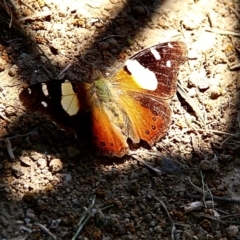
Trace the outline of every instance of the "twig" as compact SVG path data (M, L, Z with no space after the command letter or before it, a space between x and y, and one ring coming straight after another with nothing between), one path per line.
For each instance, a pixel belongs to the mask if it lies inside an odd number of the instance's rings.
M154 195L152 195L156 200L160 202L164 210L166 215L167 215L169 222L170 220L171 230L171 239L173 240L175 239L174 234L176 230L175 224L174 223L169 213L165 204L162 200L158 198Z
M6 121L10 122L11 120L5 116L4 115L1 111L0 113L0 117L1 117Z
M125 36L121 35L109 35L101 39L101 41L108 40L106 39L113 38L122 38Z
M41 19L48 16L52 15L52 11L43 11L45 12L40 12L33 15L27 16L23 18L19 19L19 22L27 20L30 20Z
M215 28L207 28L206 26L205 31L214 33L224 35L230 35L240 37L240 33L236 33L231 31L224 30Z
M59 73L58 78L59 79L60 79L65 76L62 75L70 68L72 64L69 64Z
M7 149L10 159L14 160L15 159L15 155L14 157L12 146L10 141L9 138L6 138L5 141Z
M97 212L98 212L99 208L96 206L94 209L95 203L95 195L94 197L91 204L88 208L84 207L85 211L82 214L82 216L80 220L77 225L79 226L78 230L77 231L73 237L72 240L76 240L78 236L82 230L83 228L91 217L94 217ZM115 205L108 205L110 206L106 206L102 208L100 208L101 211L109 208Z
M206 204L206 197L208 192L209 192L209 196L210 195L212 199L211 198L212 202L214 202L213 200L212 196L213 198L213 196L210 190L207 185L204 181L204 176L201 170L201 176L202 182L203 194L204 192L202 200L203 200L203 201L206 209L207 205ZM207 191L205 191L204 187L208 188L207 189ZM213 207L214 205L214 203L213 203Z
M240 14L237 12L239 11L237 11L233 8L229 6L227 7L234 13L238 20L240 20Z
M230 202L233 203L240 203L240 199L237 199L226 197L213 196L215 195L211 196L206 196L206 200L210 200L212 199L216 201ZM184 196L189 198L200 199L202 198L202 195L196 195L188 193L184 193L186 194Z
M231 71L238 70L239 70L240 66L240 63L236 63L238 64L235 64L231 66L229 66L229 68Z
M194 216L199 217L207 218L213 220L214 220L224 225L228 224L226 222L221 220L218 218L208 214L202 213L193 213Z
M46 233L52 238L55 240L57 240L57 237L48 230L45 226L40 223L39 223L35 222L37 223L33 223L38 226Z
M169 159L173 161L178 165L180 165L184 170L186 167L174 158L168 150L163 147L163 149L172 157L164 156L161 154L156 152L142 151L143 150L130 151L129 155L135 155L141 153L150 155L158 157L163 160L165 159ZM148 167L145 163L146 162L142 162L144 165ZM163 173L161 171L157 169L157 172L160 171L159 173ZM137 158L136 160L138 160Z
M205 127L205 120L199 107L197 103L196 103L190 98L188 94L184 89L178 81L177 86L178 93L184 98L184 99L192 108L203 124Z
M9 2L12 8L13 7L15 11L17 8L17 7L13 0L7 0L9 1L4 0L4 4L7 5L8 5Z
M16 134L15 136L3 138L0 138L0 141L7 141L5 140L9 139L7 140L19 137L23 137L27 136L31 134L38 129L38 127L36 128L30 132L26 134Z
M240 110L236 111L238 112L237 120L239 129L240 129Z
M213 27L213 23L211 15L210 11L209 13L208 11L207 15L209 23L211 28Z
M87 217L85 215L81 220L83 221L79 222L80 224L80 225L76 233L72 239L73 240L75 240L76 239L83 228L91 217L89 214Z
M72 239L72 240L76 240L76 239L83 228L91 217L94 216L95 213L93 208L95 204L95 195L92 201L92 203L88 209L86 208L85 207L85 211L78 224L79 227L77 231Z
M232 136L229 136L223 140L220 145L220 147L223 147L224 144L232 138Z
M149 164L144 161L137 156L134 156L133 152L132 154L133 158L134 158L139 162L141 163L146 167L157 174L157 175L161 175L162 172L158 169L153 167Z
M216 130L206 129L195 129L196 131L205 132L209 132L219 134L226 135L234 137L239 137L240 135L240 133L234 133L236 134L224 132ZM193 130L191 129L189 128L189 130Z
M0 5L2 5L2 6L7 12L10 16L9 28L13 27L12 26L12 23L14 19L13 20L13 15L12 8L15 12L17 8L15 4L12 0L7 0L9 1L4 0L2 4L1 2Z
M13 15L11 10L10 13L10 18L11 16L9 24L9 28L11 28L13 20Z
M149 10L146 5L142 4L144 3L139 2L140 4L141 5L142 5L146 12L146 15L148 18L149 14Z
M191 179L190 178L189 176L188 178L189 182L193 187L196 191L197 191L204 194L203 190L199 187L192 183Z
M33 8L28 4L24 1L22 0L20 0L21 3L27 7L33 12L35 12L35 9Z

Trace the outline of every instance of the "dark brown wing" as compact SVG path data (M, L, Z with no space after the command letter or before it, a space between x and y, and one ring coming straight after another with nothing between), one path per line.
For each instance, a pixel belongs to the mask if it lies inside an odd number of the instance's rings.
M180 67L187 59L187 48L185 43L180 41L174 41L155 45L151 47L145 49L134 55L128 60L126 62L125 66L117 72L116 76L110 80L115 88L123 91L138 92L149 95L154 96L158 98L167 99L171 98L176 91L177 75ZM157 87L153 90L144 89L144 87L138 84L138 80L139 76L134 77L134 72L143 71L144 75L144 69L149 72L155 75L157 82ZM140 63L137 65L136 63L136 69L130 70L128 65L129 61ZM144 81L146 85L151 81L152 75L147 76L141 81Z

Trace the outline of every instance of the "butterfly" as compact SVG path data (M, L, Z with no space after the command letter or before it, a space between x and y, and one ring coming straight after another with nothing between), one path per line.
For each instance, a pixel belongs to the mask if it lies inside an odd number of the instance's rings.
M48 116L62 127L72 128L77 137L81 139L88 139L99 154L114 157L122 157L129 153L131 144L136 145L141 141L145 141L151 146L161 138L169 128L171 123L171 110L168 101L175 94L176 90L177 75L180 67L187 59L187 48L185 43L180 41L173 41L152 46L142 50L128 59L123 66L108 78L101 77L89 83L85 82L52 81L36 84L24 89L19 96L22 103L28 111L37 111Z

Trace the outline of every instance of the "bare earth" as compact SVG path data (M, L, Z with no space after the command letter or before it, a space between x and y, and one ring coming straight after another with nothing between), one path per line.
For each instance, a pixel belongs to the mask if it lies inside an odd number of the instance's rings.
M0 134L0 240L45 239L122 239L126 240L141 239L222 239L240 239L240 84L239 67L240 5L238 0L196 0L170 1L78 0L26 0L22 1L8 0L0 2ZM19 92L28 85L56 79L66 66L71 66L59 77L71 81L91 81L97 73L108 74L126 60L131 55L148 46L171 40L182 40L188 45L189 61L181 67L178 78L186 94L178 92L171 102L173 114L172 124L167 134L151 149L140 148L131 155L122 159L98 157L78 143L70 133L62 130L47 118L37 113L27 113L18 98ZM11 25L8 13L14 16ZM74 237L78 230L78 236Z

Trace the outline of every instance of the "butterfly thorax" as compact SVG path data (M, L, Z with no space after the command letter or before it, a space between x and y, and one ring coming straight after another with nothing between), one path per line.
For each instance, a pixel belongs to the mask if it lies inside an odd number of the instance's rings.
M95 97L101 102L107 102L111 101L112 95L110 88L109 83L105 78L101 78L99 79L94 81L92 85L92 88L94 96Z

